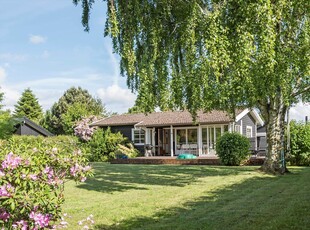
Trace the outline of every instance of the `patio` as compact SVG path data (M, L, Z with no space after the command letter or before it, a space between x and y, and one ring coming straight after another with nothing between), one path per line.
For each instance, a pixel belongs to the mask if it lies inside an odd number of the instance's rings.
M190 159L182 160L176 158L178 157L165 156L143 157L132 158L126 159L115 159L110 162L112 164L141 164L158 165L162 164L181 165L221 165L221 163L218 157L213 155L214 156L208 156L198 157L195 159ZM253 155L250 158L245 164L246 165L262 165L266 157L262 157Z

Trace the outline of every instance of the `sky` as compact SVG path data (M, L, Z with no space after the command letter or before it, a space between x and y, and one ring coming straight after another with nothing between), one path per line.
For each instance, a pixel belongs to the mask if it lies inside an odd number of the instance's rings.
M75 6L71 0L1 0L0 19L0 91L5 93L5 108L14 110L14 106L26 88L30 88L35 94L44 110L50 109L53 104L61 97L66 90L73 86L89 90L90 94L101 99L105 105L106 109L111 112L123 113L133 106L136 96L127 88L126 79L120 76L119 67L119 57L112 52L112 44L111 39L103 36L107 3L99 0L93 6L90 22L90 31L85 33L81 23L81 16L82 10L81 5ZM310 117L310 106L299 103L290 109L290 119L304 120L306 115Z
M0 91L5 93L5 107L14 111L14 106L26 88L30 88L38 99L44 110L50 109L53 104L61 97L66 90L73 86L79 86L88 90L90 94L101 99L108 111L122 113L127 111L134 103L136 96L126 87L126 79L120 76L119 69L119 57L112 52L111 39L103 36L106 11L105 2L97 1L93 7L90 23L90 33L85 32L81 22L81 16L82 10L81 5L75 6L71 0L29 0L25 1L15 0L1 0L0 14Z

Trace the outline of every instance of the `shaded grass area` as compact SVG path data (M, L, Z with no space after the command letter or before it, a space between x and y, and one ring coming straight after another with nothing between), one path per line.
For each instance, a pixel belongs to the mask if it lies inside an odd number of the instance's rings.
M310 229L310 168L302 167L294 167L290 168L291 173L283 176L273 176L260 173L256 167L196 166L164 165L112 165L104 163L94 163L95 177L88 180L84 183L77 185L71 182L66 185L66 189L64 211L71 215L70 223L70 229L79 229L77 222L90 214L94 215L95 223L95 229L110 229L114 230L123 229Z

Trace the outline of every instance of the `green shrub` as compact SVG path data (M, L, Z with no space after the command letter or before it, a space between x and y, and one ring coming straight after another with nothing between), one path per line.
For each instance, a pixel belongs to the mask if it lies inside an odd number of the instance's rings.
M130 146L127 139L120 133L112 133L109 127L107 130L99 129L95 131L90 140L83 143L83 147L89 156L89 161L108 161L117 157L117 155L123 154L129 157L133 157L137 155L137 150L134 149L133 145Z
M292 121L290 124L290 139L291 153L288 158L288 160L289 164L293 165L302 166L310 166L310 124L296 123L298 122Z
M6 139L13 135L14 130L15 132L15 127L13 126L17 123L12 118L9 111L0 111L0 139Z
M119 157L126 156L130 158L132 158L138 156L140 152L137 150L131 142L129 142L122 144L118 144L118 147L116 151L115 150L116 156L116 157L121 158Z
M246 160L249 155L250 142L249 142L248 138L237 133L229 133L227 132L221 137L217 140L216 145L216 150L217 154L221 161L224 165L239 165L242 161Z
M61 136L45 137L39 136L21 135L23 136L17 135L13 135L8 141L6 145L7 150L13 152L17 150L17 149L21 151L23 149L27 150L25 149L32 148L30 149L44 147L49 149L56 148L63 153L71 152L74 150L79 148L79 142L77 137L71 136Z
M61 206L64 201L64 184L65 180L72 179L76 181L84 181L86 177L92 175L90 166L87 165L87 160L82 152L78 149L74 138L68 137L55 137L47 138L31 136L15 136L7 141L0 141L0 197L1 202L0 213L0 229L52 229L65 227L63 221L57 228L56 224L61 218Z

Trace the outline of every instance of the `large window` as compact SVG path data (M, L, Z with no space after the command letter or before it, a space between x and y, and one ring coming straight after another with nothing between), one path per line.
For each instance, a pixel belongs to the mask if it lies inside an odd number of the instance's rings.
M145 140L145 134L144 130L140 129L132 129L132 140L134 144L144 144Z
M186 130L188 131L188 143L191 144L197 144L198 141L197 136L197 129L190 129Z
M252 138L252 126L246 126L246 137L251 138Z
M198 132L197 128L193 129L194 128L185 128L183 129L177 129L176 132L177 145L188 144L197 144L198 140L198 135L197 137Z
M179 129L175 132L177 132L177 144L186 144L186 129Z

